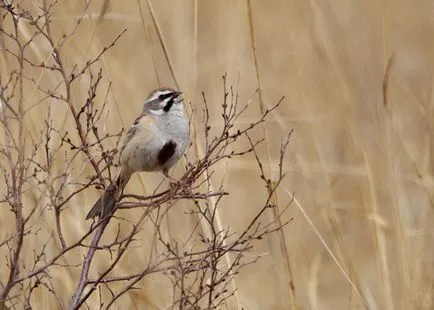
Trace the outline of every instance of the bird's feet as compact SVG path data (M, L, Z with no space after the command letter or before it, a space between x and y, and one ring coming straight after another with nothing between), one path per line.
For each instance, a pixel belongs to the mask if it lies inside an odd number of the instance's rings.
M167 170L163 170L163 173L165 177L169 180L169 186L170 188L174 188L179 186L180 181L174 178L173 178L169 175Z

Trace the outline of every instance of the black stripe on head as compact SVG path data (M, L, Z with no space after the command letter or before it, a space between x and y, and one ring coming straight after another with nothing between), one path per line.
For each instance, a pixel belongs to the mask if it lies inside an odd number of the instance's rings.
M158 155L158 163L159 161L160 165L164 165L173 155L175 153L176 147L177 146L175 142L171 140L165 144L159 152Z
M168 94L163 94L159 95L159 99L163 101L169 98L171 99L166 103L166 104L163 109L166 112L168 112L171 108L174 103L174 99L178 98L181 93L179 92L173 91L175 92L166 93Z
M169 93L160 94L158 98L162 101L164 101L164 100L173 96L174 96L174 92L167 92Z
M166 112L168 112L171 108L174 102L174 100L172 97L166 104L163 109Z

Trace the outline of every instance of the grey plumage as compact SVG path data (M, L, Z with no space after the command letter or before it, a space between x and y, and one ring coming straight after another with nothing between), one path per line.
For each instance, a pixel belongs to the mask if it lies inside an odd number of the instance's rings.
M122 147L120 151L120 163L121 167L116 178L110 185L88 213L86 220L97 216L104 217L110 213L115 207L121 193L133 173L137 171L162 171L167 177L169 169L181 158L189 142L189 121L185 115L183 107L181 93L169 88L163 88L156 90L149 95L144 104L143 112L136 120L128 131Z

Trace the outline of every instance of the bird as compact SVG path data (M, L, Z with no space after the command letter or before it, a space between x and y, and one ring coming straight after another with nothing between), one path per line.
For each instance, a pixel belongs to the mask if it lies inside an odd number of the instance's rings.
M109 186L93 206L86 216L86 220L91 219L97 216L104 218L113 211L120 196L131 177L135 172L144 171L161 171L166 177L170 178L169 173L169 169L174 166L183 155L189 143L189 120L184 111L182 92L169 88L165 87L156 89L149 94L144 103L142 112L129 129L123 142L120 152L119 169L116 176Z

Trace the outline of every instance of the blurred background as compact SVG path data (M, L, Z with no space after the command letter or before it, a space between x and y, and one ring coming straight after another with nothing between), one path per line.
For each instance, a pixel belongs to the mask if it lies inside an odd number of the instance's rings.
M221 309L434 309L433 182L433 111L432 86L434 19L434 3L428 0L368 1L345 0L325 1L308 0L186 1L135 1L93 0L88 7L86 2L60 0L56 6L51 30L58 36L74 28L79 18L83 18L74 35L61 51L69 68L96 55L126 28L125 33L112 49L103 56L101 65L106 83L112 82L107 98L110 108L106 128L112 132L129 127L141 110L144 99L153 88L164 86L180 88L193 108L201 103L203 90L211 107L211 122L214 127L221 125L222 75L227 73L228 85L238 85L240 102L250 101L251 108L242 121L247 124L261 116L261 103L269 108L284 95L285 101L257 135L268 138L259 155L265 162L266 173L273 179L277 176L280 138L294 129L285 163L287 174L278 196L281 207L285 206L295 193L295 199L285 215L286 220L293 219L283 230L283 234L275 233L260 242L254 252L262 257L257 264L248 266L235 281L236 293ZM229 226L236 231L242 230L262 205L266 191L258 175L254 156L230 162L219 174L231 196L219 211L223 227ZM139 283L142 289L132 291L116 305L121 309L166 309L171 300L166 287L167 281L156 275ZM79 194L79 199L73 201L62 219L74 222L74 226L64 233L71 241L78 232L85 232L89 225L83 218L100 192L95 191ZM166 234L178 238L194 224L186 214L186 205L181 204L168 215ZM148 231L141 232L142 246L133 250L121 264L119 273L145 260ZM153 191L148 187L162 179L160 175L146 173L135 176L128 188L130 192ZM59 273L55 280L68 299L77 284L78 268ZM58 123L73 127L67 116L67 107L53 106ZM27 125L30 133L37 127L46 110L35 109ZM33 46L35 59L43 59L48 47L41 43ZM40 295L40 310L57 304L49 297ZM83 79L83 89L74 89L74 98L79 102L89 82ZM75 173L89 173L92 167L76 167ZM174 171L175 177L181 175L183 166L179 164ZM52 77L44 76L41 83L55 83ZM199 126L203 118L197 117L192 121ZM30 7L36 10L40 6L36 0ZM93 265L97 273L99 261Z

